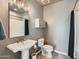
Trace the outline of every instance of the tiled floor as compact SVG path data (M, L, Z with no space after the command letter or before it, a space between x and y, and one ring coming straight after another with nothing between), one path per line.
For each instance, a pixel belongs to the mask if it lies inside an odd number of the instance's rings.
M43 57L40 53L37 58L38 59L72 59L67 56L60 54L54 52L52 55L52 58L48 58L44 56Z

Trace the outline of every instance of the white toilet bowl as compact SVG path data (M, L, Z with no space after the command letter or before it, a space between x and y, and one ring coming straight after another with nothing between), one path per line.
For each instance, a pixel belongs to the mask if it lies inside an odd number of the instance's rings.
M42 55L48 57L52 57L53 47L54 46L49 45L46 45L42 46Z

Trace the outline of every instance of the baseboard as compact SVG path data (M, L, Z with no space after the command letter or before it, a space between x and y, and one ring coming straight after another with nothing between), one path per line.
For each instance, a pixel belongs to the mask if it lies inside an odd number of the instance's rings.
M62 54L68 56L68 54L67 53L56 50L54 51L57 53Z

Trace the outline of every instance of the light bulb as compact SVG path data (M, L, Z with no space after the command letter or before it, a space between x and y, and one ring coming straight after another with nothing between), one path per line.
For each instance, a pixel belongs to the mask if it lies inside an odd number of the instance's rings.
M24 7L24 3L22 3L21 6Z
M16 3L16 0L13 0L13 3Z

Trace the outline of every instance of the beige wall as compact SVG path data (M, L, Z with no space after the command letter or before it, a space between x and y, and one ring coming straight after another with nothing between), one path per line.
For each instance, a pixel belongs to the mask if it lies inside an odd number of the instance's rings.
M52 44L56 45L56 50L63 52L67 54L68 53L68 49L69 35L70 21L70 16L71 10L72 10L75 3L75 0L65 0L58 2L44 7L44 20L47 22L48 26L47 32L48 30L48 32L44 34L47 34L46 38L47 38L48 43L54 45Z
M36 29L34 26L34 22L35 18L39 18L42 19L43 15L43 9L39 4L34 1L36 0L29 0L29 2L28 3L30 7L29 14L30 18L29 16L29 35L25 37L19 37L21 38L19 40L18 38L10 39L9 38L2 40L0 40L0 59L20 59L20 53L17 53L15 54L10 51L6 48L7 45L18 41L22 39L23 41L23 38L27 38L26 39L28 38L33 39L37 39L41 37L43 37L43 30L41 29ZM9 25L8 20L9 20L8 17L8 1L6 0L0 0L0 21L2 22L3 26L6 36L7 38L8 36L8 23Z
M33 38L36 39L42 37L42 33L44 32L40 31L43 29L37 29L33 26L35 26L35 20L36 18L40 18L42 21L43 19L42 20L43 16L43 7L42 7L34 0L29 0L29 17L30 15L29 19L30 18L29 22L30 20L29 29L29 34L30 32L29 38Z

